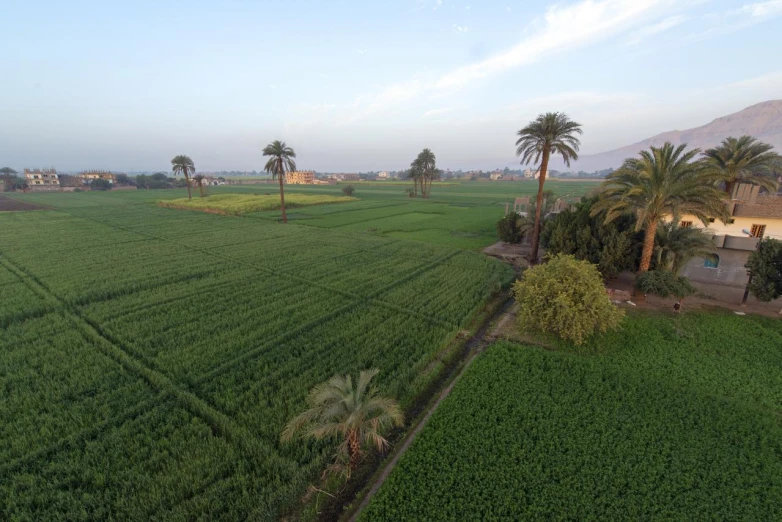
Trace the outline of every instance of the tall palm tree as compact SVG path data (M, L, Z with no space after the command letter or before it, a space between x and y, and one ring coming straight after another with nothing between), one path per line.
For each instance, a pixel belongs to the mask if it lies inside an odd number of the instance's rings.
M206 178L203 174L198 174L193 177L193 180L199 188L200 192L200 197L203 198L204 194L203 185Z
M355 385L350 375L333 377L328 381L313 387L307 398L308 409L290 421L283 430L280 440L287 441L298 435L318 440L337 437L340 441L331 471L343 472L349 478L365 451L365 446L374 446L379 452L390 446L383 434L385 430L394 426L402 426L404 421L402 412L397 402L392 399L377 395L377 390L369 384L378 373L378 369L361 371Z
M670 223L661 223L658 227L656 233L654 252L656 268L670 271L677 275L690 259L697 256L704 256L714 253L716 249L711 235L699 228L681 226L679 216L674 216Z
M430 149L426 148L420 152L416 158L411 164L411 172L410 177L414 178L414 183L421 184L421 195L426 198L429 195L432 181L439 178L440 172L436 166L436 156Z
M743 183L757 185L771 193L777 192L778 186L777 178L782 174L782 156L772 151L773 146L759 141L753 137L746 135L739 138L727 137L719 146L705 151L703 160L708 167L725 185L725 191L730 197L736 184Z
M719 218L723 221L729 220L728 209L724 202L726 195L717 185L713 176L698 162L691 161L700 152L698 148L685 153L686 144L675 147L667 141L662 147L654 147L640 152L640 158L627 158L619 169L609 174L603 183L598 201L592 207L591 216L606 210L605 223L611 222L624 213L637 215L636 230L645 229L639 273L648 271L652 260L658 223L666 216L692 214L707 226L709 218Z
M17 171L9 167L0 168L0 174L4 175L5 179L5 190L10 192L11 188L11 176L17 174Z
M296 170L296 165L294 159L296 155L293 149L289 147L283 142L275 140L263 149L263 155L270 157L264 168L266 172L272 174L273 179L275 178L279 180L280 197L281 203L282 222L287 224L287 217L285 208L283 182L286 172L291 172Z
M185 178L188 192L188 199L191 199L190 175L195 172L195 168L193 160L189 157L185 155L179 155L174 157L171 161L173 173L176 175L182 174Z
M411 164L410 168L407 173L407 178L413 180L413 197L417 197L418 193L418 186L423 174L415 159Z
M531 254L530 258L532 263L537 262L541 225L541 214L544 186L551 154L560 154L566 165L570 167L570 162L577 159L580 142L575 135L582 133L581 125L569 119L564 113L550 112L541 115L517 132L518 137L516 154L521 157L521 164L540 163L539 186L536 201L535 223L533 233Z

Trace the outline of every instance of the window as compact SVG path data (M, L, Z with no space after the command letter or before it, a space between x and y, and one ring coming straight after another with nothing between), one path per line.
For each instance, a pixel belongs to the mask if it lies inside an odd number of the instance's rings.
M704 267L709 268L717 268L719 264L719 256L715 254L709 254L711 255L707 255L704 259Z
M680 228L691 228L693 224L693 222L691 221L681 221L680 224Z
M758 238L763 238L765 232L766 226L767 225L753 224L750 231L750 235L753 237Z

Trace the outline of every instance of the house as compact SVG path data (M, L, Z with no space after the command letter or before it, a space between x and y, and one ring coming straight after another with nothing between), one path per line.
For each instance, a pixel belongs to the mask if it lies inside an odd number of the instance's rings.
M24 168L24 174L27 185L32 189L39 187L45 187L49 189L60 187L59 176L55 169L30 169Z
M377 178L386 180L389 178L389 174L387 171L383 171L379 173L378 172Z
M359 174L351 173L342 173L340 174L336 174L334 177L339 181L358 181L361 179L360 178Z
M490 179L494 181L499 180L501 180L503 176L503 173L500 171L496 171L491 173L490 174Z
M740 286L745 286L749 277L745 266L750 254L754 251L762 238L782 239L782 195L760 195L759 187L746 184L739 184L734 188L732 199L727 203L732 217L726 225L716 219L704 230L711 235L716 248L715 253L702 258L694 258L682 269L682 274L695 281ZM680 220L679 226L703 228L703 224L693 216L685 215Z
M288 184L314 184L315 178L315 171L294 171L292 172L287 172L285 176L285 182Z
M83 184L89 184L93 181L98 179L102 179L107 181L113 185L116 180L116 175L109 171L97 170L89 170L81 172L79 175Z

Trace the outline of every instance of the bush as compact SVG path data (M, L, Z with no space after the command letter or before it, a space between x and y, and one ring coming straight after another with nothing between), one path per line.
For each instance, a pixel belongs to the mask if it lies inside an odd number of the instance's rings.
M107 180L103 179L94 179L90 184L90 190L97 190L102 191L111 190L113 184Z
M521 243L525 236L532 228L532 223L527 219L522 217L514 212L510 212L497 222L497 226L498 236L501 241L508 243Z
M344 194L347 196L352 196L355 190L353 186L352 185L348 185L342 188L343 195Z
M671 296L682 298L694 294L696 291L687 278L682 276L677 276L672 272L665 270L655 270L645 272L637 277L635 284L636 288L643 293L656 295L664 298Z
M595 265L585 261L580 261L569 255L558 254L546 263L527 270L522 279L516 282L513 289L519 308L517 316L518 324L522 330L531 331L550 332L577 345L582 344L590 335L618 328L625 313L611 303L603 285L601 276Z
M769 302L782 296L782 241L773 239L766 239L761 241L759 248L751 253L746 266L752 275L752 279L748 286L753 295L760 301Z

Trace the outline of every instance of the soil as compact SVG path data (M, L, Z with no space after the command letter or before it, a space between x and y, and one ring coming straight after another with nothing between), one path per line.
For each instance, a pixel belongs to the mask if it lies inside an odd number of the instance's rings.
M15 211L25 211L44 210L50 208L45 206L17 200L6 196L0 195L0 212Z

